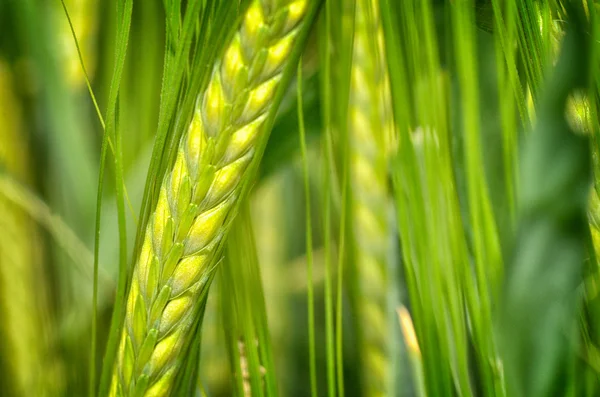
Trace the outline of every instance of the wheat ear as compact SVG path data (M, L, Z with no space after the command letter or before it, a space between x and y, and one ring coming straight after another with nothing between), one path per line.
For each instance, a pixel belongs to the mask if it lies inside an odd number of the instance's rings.
M215 65L207 89L199 96L191 124L181 140L174 165L164 177L156 207L148 222L141 251L134 269L131 287L127 300L126 315L110 394L120 396L168 396L181 361L181 354L189 336L191 326L195 323L201 293L207 285L211 272L218 262L221 243L229 228L231 218L250 164L255 156L256 143L264 132L263 126L272 109L273 99L282 77L282 71L290 54L304 18L309 0L282 1L268 0L252 0L238 30L227 46L223 56Z
M389 194L386 171L387 155L391 125L390 96L384 55L383 34L379 19L379 6L377 0L356 0L355 29L350 88L350 173L353 194L351 212L355 246L357 285L359 296L356 307L361 330L359 344L362 360L363 385L364 395L370 397L389 395L391 359L389 349L389 328L390 320L388 304L387 249L389 238L386 211Z

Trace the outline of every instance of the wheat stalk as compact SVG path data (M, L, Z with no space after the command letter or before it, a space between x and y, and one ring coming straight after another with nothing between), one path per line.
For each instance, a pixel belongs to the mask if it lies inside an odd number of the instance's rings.
M389 335L390 311L387 304L388 295L387 246L389 239L386 210L389 193L387 182L386 165L387 161L386 150L392 146L390 141L392 124L389 89L384 54L383 33L379 19L379 6L377 0L356 0L355 29L350 88L350 172L353 195L351 213L355 245L356 268L359 297L357 303L358 320L361 328L359 347L361 354L364 380L363 387L365 397L389 395L390 369Z
M126 315L110 395L161 396L169 393L181 361L181 354L189 336L190 328L196 321L201 292L206 288L212 271L219 261L221 243L228 231L233 212L250 164L255 156L255 146L264 130L263 125L272 110L272 102L307 8L308 0L283 1L267 0L252 0L238 30L227 46L223 56L215 65L206 91L199 96L191 124L181 140L173 167L164 177L156 207L148 222L142 247L135 268L126 308Z

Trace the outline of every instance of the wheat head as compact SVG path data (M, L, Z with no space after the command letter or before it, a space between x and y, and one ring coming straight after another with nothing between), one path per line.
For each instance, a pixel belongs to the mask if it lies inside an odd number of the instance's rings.
M157 205L148 222L142 247L134 269L132 282L127 301L125 321L111 387L111 396L159 396L168 395L181 362L181 354L196 320L201 293L207 286L212 271L219 261L221 243L228 231L233 212L250 164L255 156L256 142L264 131L263 126L272 109L273 98L282 77L282 72L295 42L310 0L253 0L221 59L216 62L207 88L198 98L192 121L187 131L182 137L174 164L162 181Z
M350 174L353 196L351 206L351 213L355 245L356 268L359 297L357 303L358 320L361 326L359 349L362 358L364 395L370 397L389 395L390 367L389 337L390 311L387 304L388 294L387 248L389 239L386 210L389 193L386 170L387 158L386 153L390 145L392 123L388 80L384 54L383 33L379 18L379 5L377 0L356 0L355 29L350 88Z

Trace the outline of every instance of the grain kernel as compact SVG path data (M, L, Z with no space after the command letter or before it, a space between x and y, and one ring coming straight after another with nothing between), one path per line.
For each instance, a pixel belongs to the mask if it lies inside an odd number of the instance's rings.
M184 292L200 279L202 274L206 271L207 263L211 256L208 254L200 254L184 258L177 266L172 276L171 281L172 291L171 296L175 297Z
M159 329L159 333L163 335L176 325L189 310L192 306L192 301L191 296L187 294L172 300L168 302L163 312L160 323Z
M207 201L206 205L210 207L221 201L238 186L244 171L248 166L252 158L250 153L245 156L226 166L217 171L207 197L211 199Z
M256 118L270 103L278 84L280 77L276 76L252 90L250 94L240 120L243 124L249 122Z
M229 211L232 200L229 199L221 203L210 211L206 211L196 218L189 232L185 245L184 255L189 255L199 251L214 239L220 229L222 228L223 222Z

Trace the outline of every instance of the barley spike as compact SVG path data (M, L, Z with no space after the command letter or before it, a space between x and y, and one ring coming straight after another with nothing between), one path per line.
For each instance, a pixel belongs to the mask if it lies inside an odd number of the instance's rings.
M215 63L206 91L199 95L189 128L182 136L174 164L163 180L155 209L149 218L141 250L135 266L127 303L125 320L111 386L111 396L168 396L181 361L181 354L189 337L190 329L195 322L201 293L207 286L211 272L219 261L219 248L229 228L234 208L250 164L255 156L256 144L264 130L263 126L272 108L273 99L305 15L309 0L252 0L239 28L226 48L223 57Z
M350 140L350 172L353 195L351 207L351 213L355 245L356 277L358 296L356 308L361 330L359 344L363 369L363 396L374 397L389 395L389 389L391 360L388 343L390 318L387 302L387 243L389 239L386 211L389 195L386 170L386 151L391 145L390 141L392 124L389 89L384 56L383 33L378 14L379 6L377 0L357 0L355 12L355 33L351 73L349 118Z

